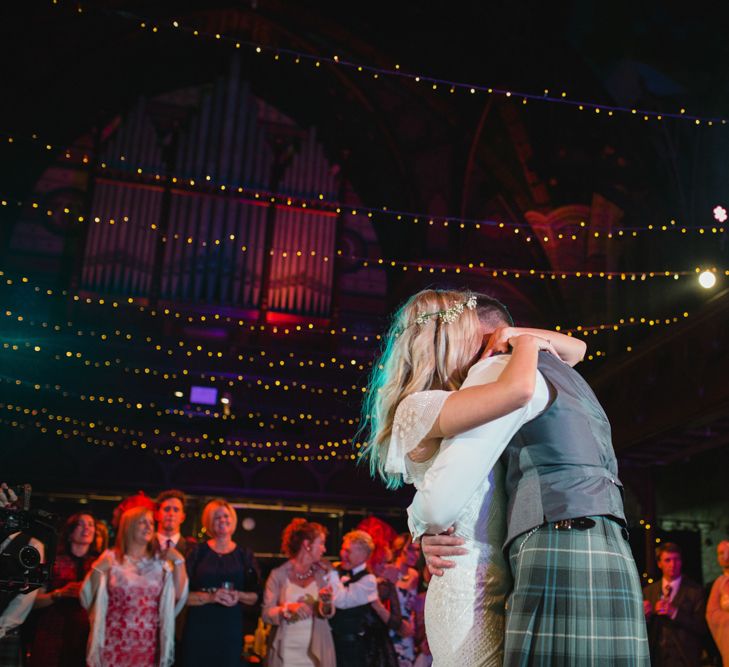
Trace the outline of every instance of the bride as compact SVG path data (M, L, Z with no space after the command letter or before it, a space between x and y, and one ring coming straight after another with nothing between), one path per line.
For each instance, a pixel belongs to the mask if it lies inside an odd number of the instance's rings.
M511 585L509 570L501 549L505 535L505 502L502 467L497 461L504 447L489 446L479 434L478 427L516 411L527 411L534 392L542 392L545 405L550 391L537 369L538 352L545 349L571 365L581 360L586 346L582 341L551 331L503 326L512 320L504 305L484 295L458 291L424 290L411 297L395 314L379 363L375 365L363 410L365 427L370 434L366 451L373 474L379 474L391 489L404 482L414 484L419 493L409 511L409 526L414 536L449 528L455 518L456 532L465 542L456 567L431 580L425 607L426 632L436 667L483 667L503 664L504 602ZM492 469L485 483L449 495L448 485L468 484L468 475L458 475L469 465ZM451 507L450 498L470 498L463 507ZM437 457L441 457L438 474L428 474ZM488 344L484 350L484 332L495 332ZM492 358L492 352L507 351L510 346L512 354ZM469 440L477 447L464 448L462 441ZM458 434L466 434L456 442L447 440Z

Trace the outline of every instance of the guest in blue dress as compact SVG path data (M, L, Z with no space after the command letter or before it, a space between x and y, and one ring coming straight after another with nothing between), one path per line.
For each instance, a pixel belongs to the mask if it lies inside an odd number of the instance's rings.
M186 563L190 584L188 611L182 642L181 664L187 667L195 667L201 665L214 665L218 667L239 667L243 642L243 605L255 605L258 600L260 591L260 576L257 564L251 550L237 544L231 539L237 524L236 510L223 499L217 499L208 503L203 511L202 522L210 539L200 544L187 556Z

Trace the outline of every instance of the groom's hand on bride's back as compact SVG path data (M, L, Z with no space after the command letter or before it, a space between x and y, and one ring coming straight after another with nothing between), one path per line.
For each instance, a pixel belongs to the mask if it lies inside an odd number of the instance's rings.
M451 560L447 560L448 557L465 554L469 551L462 547L464 540L454 534L454 526L444 533L437 535L424 535L421 540L421 547L425 558L425 562L431 574L437 576L442 576L445 569L453 568L456 564Z

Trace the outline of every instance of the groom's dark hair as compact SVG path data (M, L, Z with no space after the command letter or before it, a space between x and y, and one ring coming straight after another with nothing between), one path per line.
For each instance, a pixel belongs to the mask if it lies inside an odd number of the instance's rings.
M481 323L489 330L494 330L501 326L513 326L514 322L506 306L495 298L480 293L476 293L477 301L476 312Z

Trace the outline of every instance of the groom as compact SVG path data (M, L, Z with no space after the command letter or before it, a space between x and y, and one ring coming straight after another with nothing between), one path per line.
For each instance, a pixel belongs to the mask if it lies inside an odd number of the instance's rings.
M591 389L577 372L550 354L540 352L537 379L546 391L536 391L529 410L521 410L489 423L484 447L501 449L506 470L507 517L505 549L515 583L507 604L504 667L528 665L622 665L649 666L648 649L639 578L627 541L620 480L607 417ZM506 351L511 317L503 305L490 298L478 296L478 312L485 336L494 334L488 344L496 351ZM421 543L431 573L438 575L456 564L443 558L463 553L456 533L425 535ZM419 525L418 514L424 501L417 493L409 510L412 525ZM429 532L437 532L450 524L445 520L441 526L430 526ZM493 364L493 382L504 364ZM471 483L462 485L464 495L474 488ZM457 436L450 450L457 451ZM432 495L426 502L438 502Z

